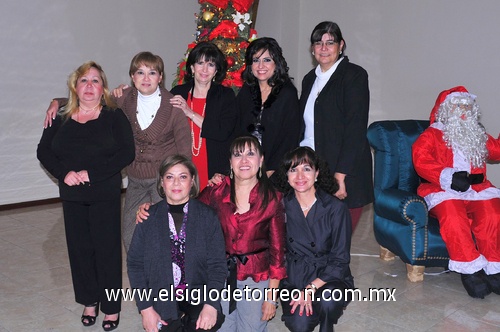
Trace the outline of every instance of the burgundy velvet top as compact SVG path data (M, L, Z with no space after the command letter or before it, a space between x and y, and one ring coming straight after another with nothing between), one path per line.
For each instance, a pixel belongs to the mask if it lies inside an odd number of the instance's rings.
M230 201L230 180L227 176L219 186L206 187L197 198L202 202L213 207L216 211L220 220L225 239L226 253L230 255L259 252L255 254L247 255L248 259L245 265L237 261L237 280L244 280L250 277L256 282L270 278L280 280L286 277L286 272L284 256L285 250L285 213L281 194L277 193L277 199L271 200L265 210L261 209L261 199L258 192L259 183L251 191L249 200L251 208L244 214L235 213L237 206Z

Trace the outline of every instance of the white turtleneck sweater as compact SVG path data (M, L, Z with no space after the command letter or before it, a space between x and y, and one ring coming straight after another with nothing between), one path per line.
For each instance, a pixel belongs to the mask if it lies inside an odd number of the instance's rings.
M160 106L161 100L161 96L159 87L157 87L156 91L150 95L143 95L138 90L137 111L137 118L140 126L142 130L146 129L152 123L157 112Z

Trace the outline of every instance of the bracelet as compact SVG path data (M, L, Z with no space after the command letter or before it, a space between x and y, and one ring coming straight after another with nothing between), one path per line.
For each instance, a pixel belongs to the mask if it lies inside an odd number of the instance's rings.
M312 282L309 284L314 291L317 291L318 287L313 283Z
M268 302L272 304L277 308L279 307L279 303L270 299L267 299L267 303Z

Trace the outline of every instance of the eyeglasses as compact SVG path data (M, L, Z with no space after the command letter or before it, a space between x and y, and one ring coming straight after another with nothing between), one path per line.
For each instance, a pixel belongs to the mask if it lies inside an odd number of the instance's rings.
M313 43L313 46L316 48L321 48L325 46L328 48L332 48L337 42L334 40L327 40L325 41L317 41Z

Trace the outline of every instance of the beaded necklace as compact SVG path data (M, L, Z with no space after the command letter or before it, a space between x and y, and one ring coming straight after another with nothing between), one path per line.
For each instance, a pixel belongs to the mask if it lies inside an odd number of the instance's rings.
M202 145L201 128L200 128L198 140L198 144L197 145L195 144L194 131L194 121L192 118L190 122L191 128L192 148L192 155L194 156L198 156L200 152ZM193 99L194 99L190 93L189 97L190 101L190 106L194 113L194 108ZM201 115L203 119L205 115L206 103L206 99L203 108L202 114Z

